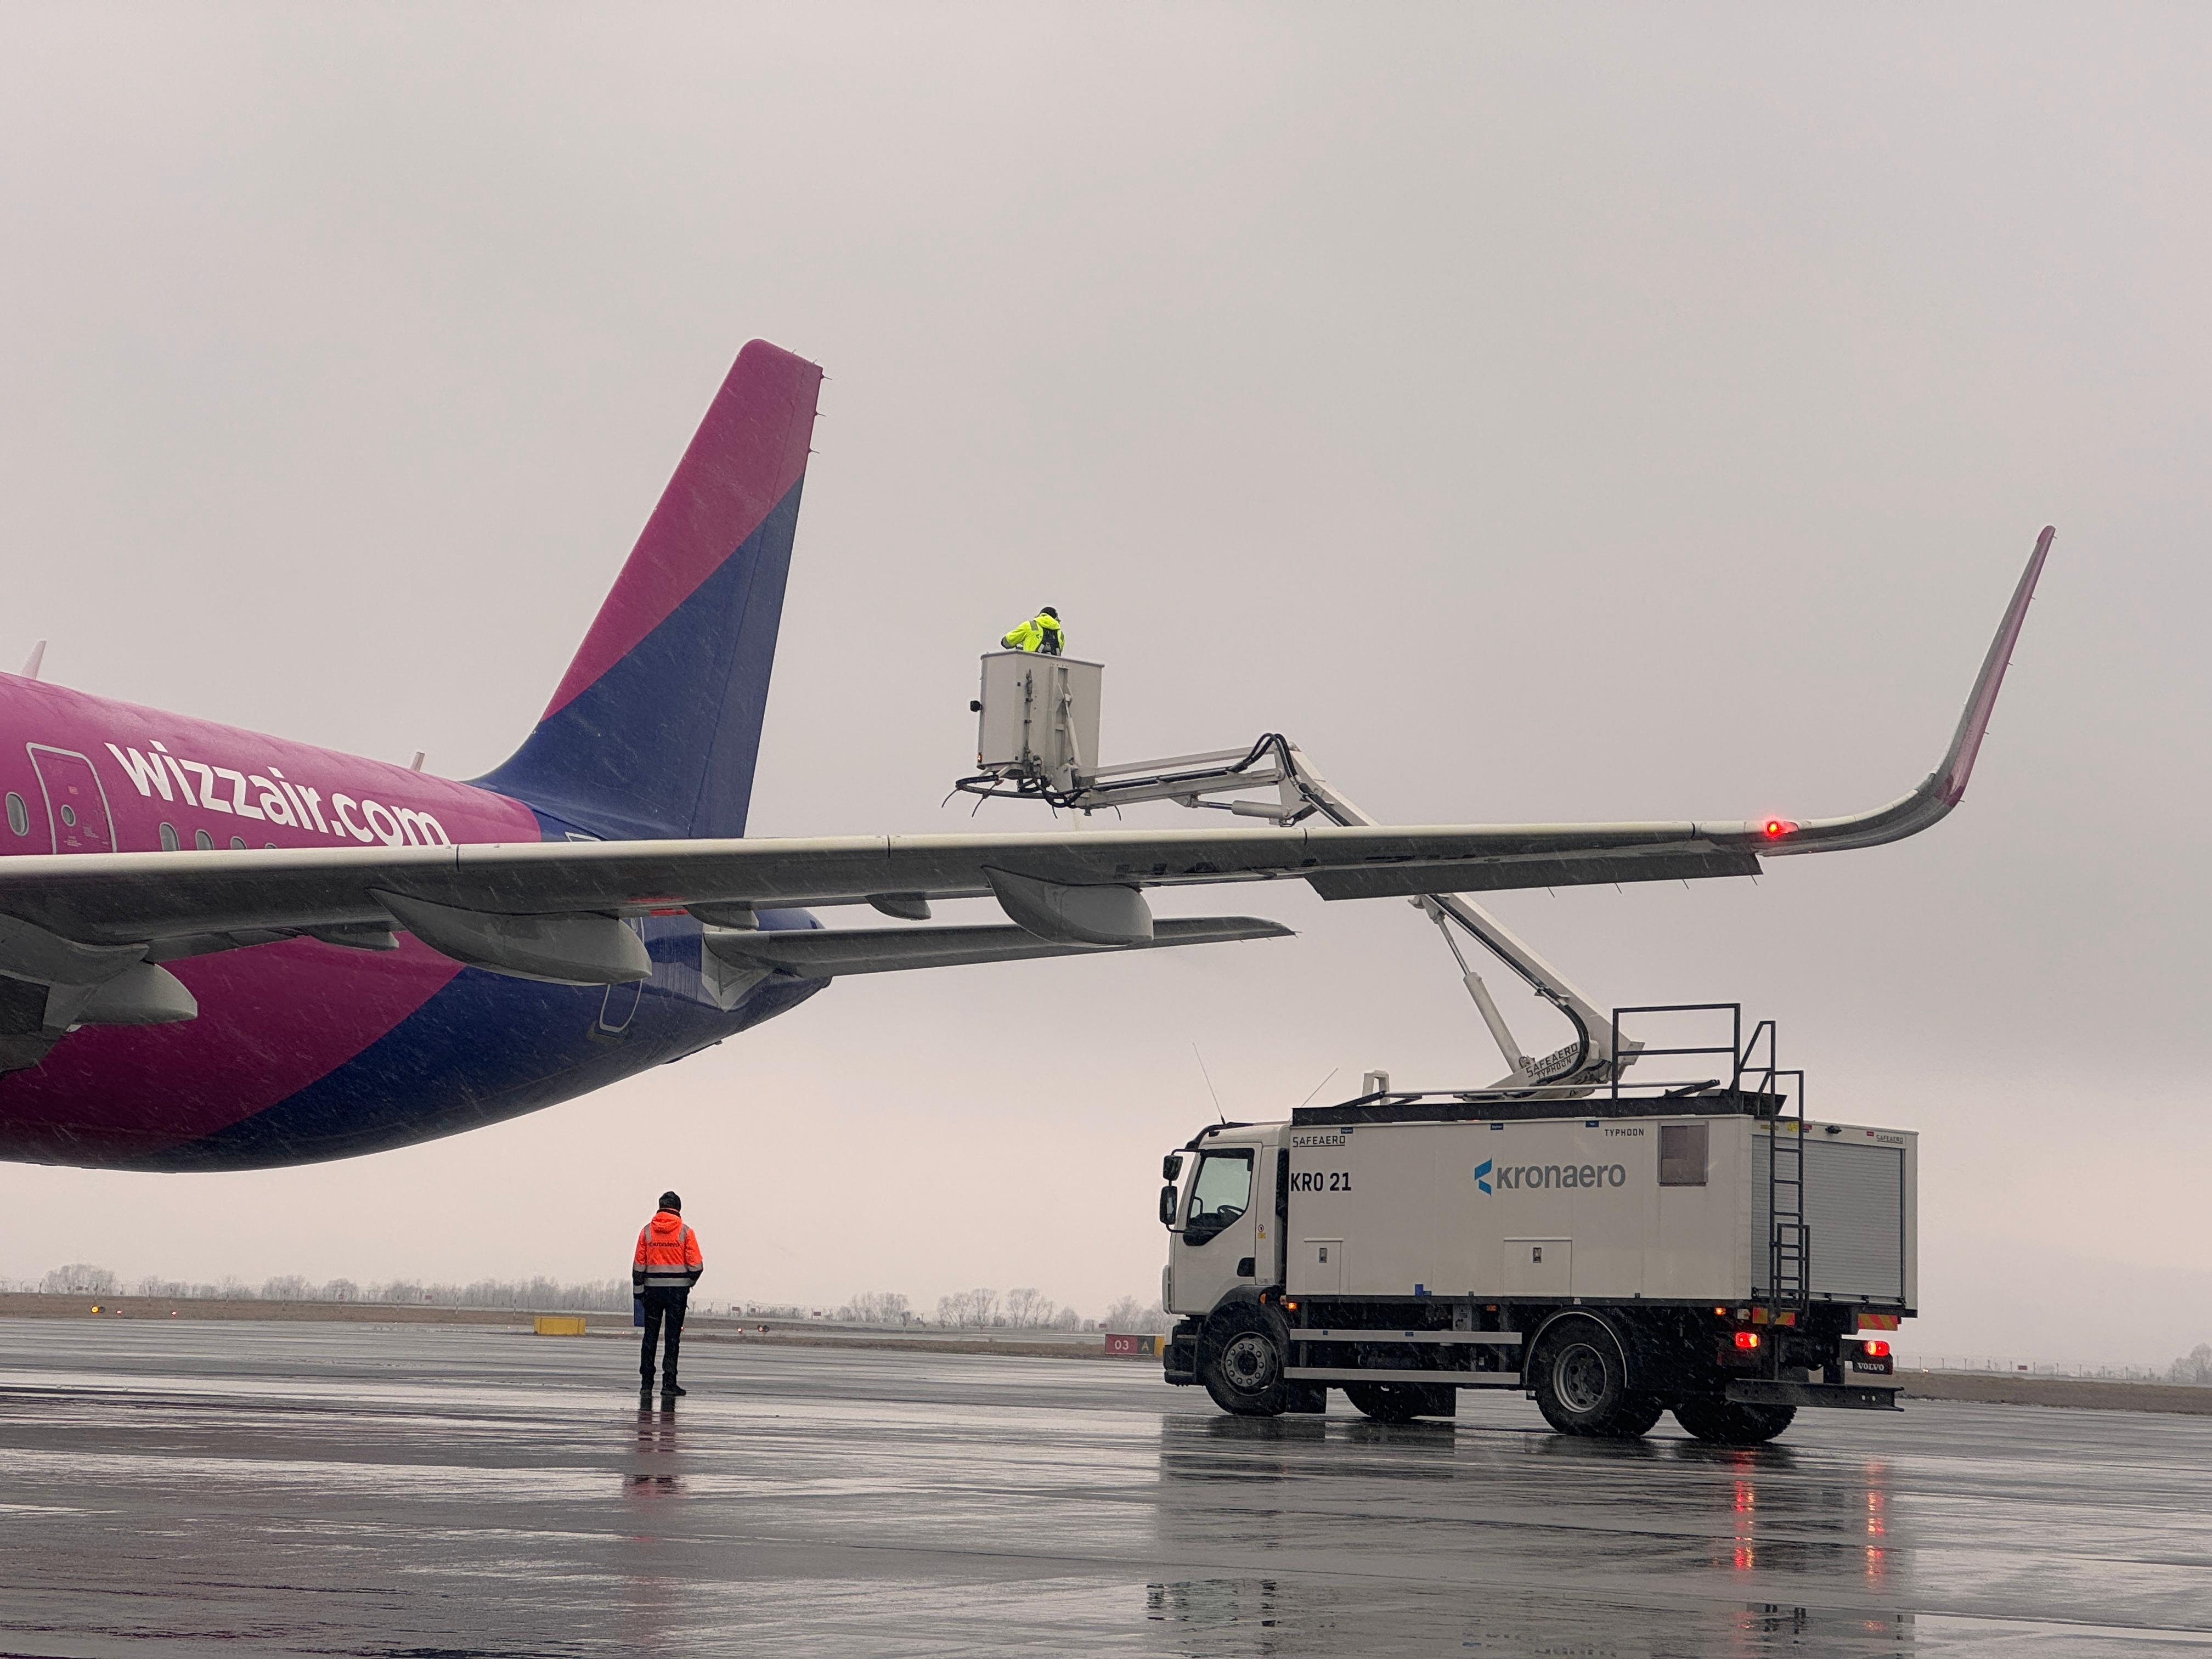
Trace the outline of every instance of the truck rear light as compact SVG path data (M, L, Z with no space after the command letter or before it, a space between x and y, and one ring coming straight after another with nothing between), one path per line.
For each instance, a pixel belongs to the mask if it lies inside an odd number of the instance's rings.
M1740 1351L1755 1351L1760 1345L1760 1334L1753 1331L1738 1331L1734 1335L1734 1346Z
M1855 1352L1847 1341L1844 1352L1853 1371L1884 1375L1894 1375L1895 1362L1891 1344L1887 1340L1863 1338L1858 1340Z

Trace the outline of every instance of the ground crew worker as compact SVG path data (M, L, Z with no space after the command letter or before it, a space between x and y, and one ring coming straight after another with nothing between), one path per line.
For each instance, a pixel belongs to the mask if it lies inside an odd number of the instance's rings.
M655 1347L665 1327L665 1360L661 1369L662 1394L668 1398L688 1393L678 1382L679 1346L689 1291L703 1273L703 1260L696 1232L682 1220L680 1195L671 1190L661 1194L658 1211L639 1234L633 1262L633 1288L643 1304L644 1325L641 1361L641 1392L650 1392L655 1376Z
M1002 647L1008 649L1046 654L1063 654L1066 637L1056 608L1048 605L1042 608L1038 615L1002 636Z

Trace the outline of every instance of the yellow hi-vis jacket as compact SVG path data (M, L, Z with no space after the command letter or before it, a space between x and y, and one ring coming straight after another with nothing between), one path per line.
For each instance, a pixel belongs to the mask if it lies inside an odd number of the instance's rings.
M1047 654L1063 654L1065 643L1064 630L1060 622L1053 617L1041 613L1004 635L1001 642L1004 648Z

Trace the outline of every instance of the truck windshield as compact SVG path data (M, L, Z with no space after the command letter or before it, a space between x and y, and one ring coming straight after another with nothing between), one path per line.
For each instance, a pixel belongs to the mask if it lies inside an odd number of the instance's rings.
M1249 1205L1253 1181L1253 1152L1248 1150L1210 1151L1204 1153L1194 1182L1184 1234L1187 1243L1200 1244L1207 1242L1243 1215Z

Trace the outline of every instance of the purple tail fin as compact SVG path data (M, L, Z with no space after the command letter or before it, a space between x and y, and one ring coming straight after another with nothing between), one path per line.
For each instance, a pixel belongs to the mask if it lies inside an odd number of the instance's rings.
M558 824L606 839L733 836L744 834L820 380L817 366L757 340L743 348L536 729L515 755L476 783L522 800Z

